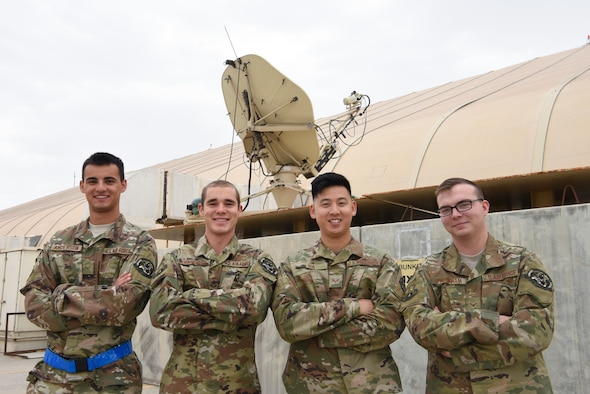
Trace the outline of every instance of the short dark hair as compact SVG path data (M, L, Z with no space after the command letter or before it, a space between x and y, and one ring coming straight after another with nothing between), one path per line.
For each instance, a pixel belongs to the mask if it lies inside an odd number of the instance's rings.
M477 184L472 181L468 180L464 178L456 177L452 177L454 178L449 178L443 181L437 188L435 192L436 198L441 192L446 191L457 185L462 184L466 184L470 185L474 187L476 191L476 196L479 198L484 199L483 191Z
M201 197L201 204L205 204L206 200L206 196L207 190L211 187L228 187L233 188L236 194L237 202L239 205L240 201L240 195L238 190L234 184L228 181L224 180L215 180L206 185L202 190Z
M322 174L318 175L311 183L312 189L312 198L315 199L317 195L321 193L325 189L332 186L342 186L346 188L351 196L351 187L349 182L346 177L340 174L332 172Z
M109 153L101 152L97 152L92 154L89 158L84 161L82 168L82 180L84 180L84 171L87 165L105 166L106 165L115 164L118 168L120 176L120 180L123 181L125 178L124 169L124 165L121 159Z

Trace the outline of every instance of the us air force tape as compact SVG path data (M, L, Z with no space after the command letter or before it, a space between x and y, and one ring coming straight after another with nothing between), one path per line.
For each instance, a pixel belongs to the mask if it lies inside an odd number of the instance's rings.
M139 272L139 273L148 278L152 278L154 274L155 268L154 264L150 261L146 259L139 259L134 265Z
M526 273L526 278L535 286L539 288L551 291L553 290L553 283L550 277L544 272L538 269L532 269Z

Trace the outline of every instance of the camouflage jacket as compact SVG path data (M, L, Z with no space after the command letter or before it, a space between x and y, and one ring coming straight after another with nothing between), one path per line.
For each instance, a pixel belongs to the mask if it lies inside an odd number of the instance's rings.
M173 349L161 380L161 392L219 393L231 392L250 393L261 392L255 363L254 346L256 328L266 317L276 279L277 270L269 255L246 244L240 244L235 236L229 245L218 255L208 244L204 236L195 244L186 245L164 256L159 268L152 282L152 294L150 304L150 314L153 326L173 332Z
M403 291L400 283L402 271L389 255L372 247L366 246L353 239L345 249L335 254L319 241L312 247L301 251L285 260L280 268L272 306L275 322L281 337L291 343L287 364L283 373L283 381L288 392L297 393L315 392L334 393L392 393L401 391L401 383L397 366L393 358L389 345L399 338L404 329L404 320L399 310ZM376 307L370 314L360 315L359 299L371 299Z
M486 393L491 392L514 393L551 393L551 385L543 357L541 352L548 347L552 339L554 327L553 301L554 297L553 284L543 265L534 254L522 247L496 240L489 234L484 254L473 271L461 261L455 246L451 245L439 253L429 257L417 270L408 284L402 308L409 330L416 342L428 350L427 392L447 393ZM498 326L498 315L511 316L510 320ZM442 353L447 351L450 359Z
M47 331L48 347L66 358L88 358L131 339L136 325L136 318L143 310L149 300L149 286L157 260L157 252L154 240L147 232L127 222L121 214L111 230L94 239L87 220L58 232L53 236L40 253L25 286L20 291L25 297L26 314L30 321ZM48 381L77 381L87 379L93 380L97 387L122 384L129 379L141 379L141 371L130 370L129 364L138 366L135 355L131 355L132 361L122 359L95 371L72 374L52 368L43 362L39 363L32 372L37 378ZM132 280L126 284L115 288L113 284L119 275L125 272L132 272Z

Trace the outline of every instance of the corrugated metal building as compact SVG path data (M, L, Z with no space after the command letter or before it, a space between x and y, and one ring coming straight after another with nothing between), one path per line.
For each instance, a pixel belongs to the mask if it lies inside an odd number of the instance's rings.
M449 176L460 176L479 181L493 212L534 209L554 206L590 203L590 44L566 51L533 59L526 62L371 105L348 133L336 157L321 172L334 171L345 174L350 180L359 205L359 213L352 224L359 227L431 219L436 208L433 192L438 183ZM243 145L239 142L160 164L128 174L129 187L122 199L122 212L132 221L152 231L163 249L198 237L204 231L200 223L182 226L186 208L209 180L225 178L240 185L242 194L246 194L249 175ZM22 299L19 294L12 294L25 279L32 264L32 251L41 246L54 231L78 222L86 216L86 201L77 187L0 211L0 273L2 277L2 300L11 300L0 307L0 315L19 309ZM246 239L317 230L314 221L308 217L306 196L301 196L293 209L277 211L271 197L259 197L252 202L239 224L239 235ZM17 318L9 328L3 317L0 329L8 329L15 338L32 327ZM270 184L260 171L253 171L251 192L262 190ZM563 297L563 309L572 309L572 298ZM580 239L588 239L589 228L584 228ZM301 186L308 187L310 179L301 179ZM558 234L549 233L549 239L559 239ZM326 124L331 119L319 119L318 124ZM588 266L587 252L581 265Z

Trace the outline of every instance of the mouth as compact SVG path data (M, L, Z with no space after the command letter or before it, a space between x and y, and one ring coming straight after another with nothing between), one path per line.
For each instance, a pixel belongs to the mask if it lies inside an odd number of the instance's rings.
M331 219L330 218L329 223L337 224L342 222L342 219Z

